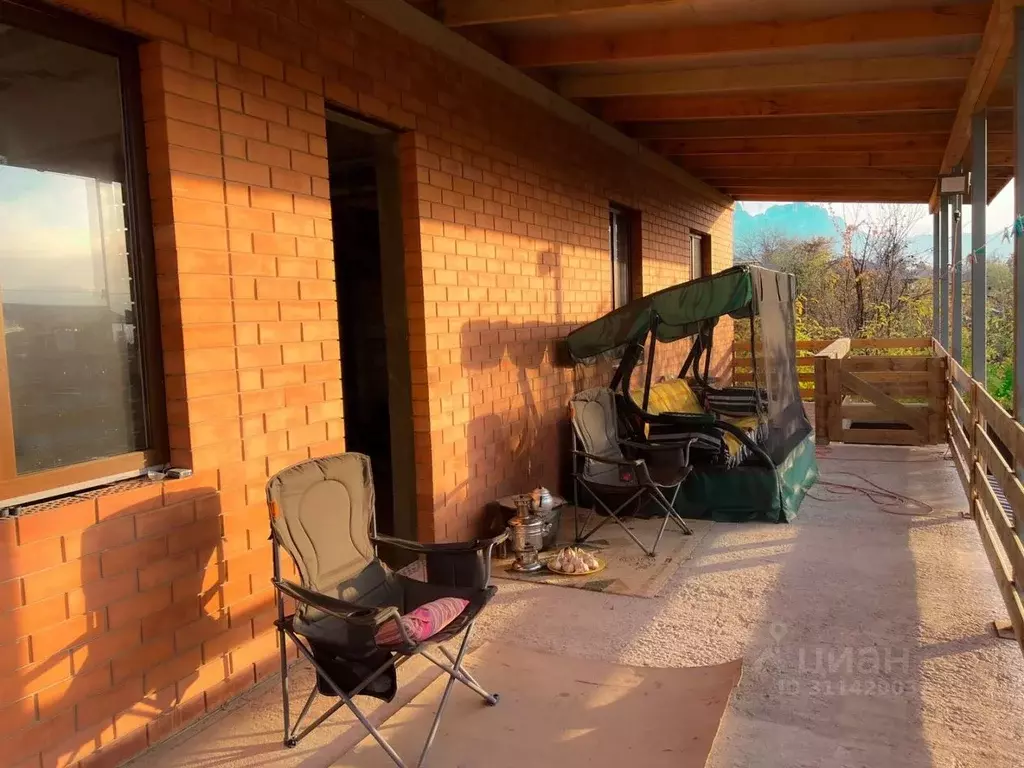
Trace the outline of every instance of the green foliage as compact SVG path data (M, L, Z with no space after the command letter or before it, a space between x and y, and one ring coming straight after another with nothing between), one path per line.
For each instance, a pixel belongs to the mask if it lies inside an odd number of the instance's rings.
M867 218L846 212L836 221L855 223L838 232L836 237L789 238L767 230L737 243L737 261L753 261L795 275L798 291L795 322L797 339L928 337L932 335L932 272L931 253L914 253L911 248L917 223L913 210L903 206L888 206ZM986 337L987 388L1004 407L1010 408L1013 396L1013 334L1014 318L1013 261L990 258L987 263ZM964 365L970 371L971 351L971 265L965 258L962 287L963 325L962 345Z
M1012 412L1014 379L1014 375L1012 362L1007 362L998 365L989 377L989 390L992 395L1008 412Z

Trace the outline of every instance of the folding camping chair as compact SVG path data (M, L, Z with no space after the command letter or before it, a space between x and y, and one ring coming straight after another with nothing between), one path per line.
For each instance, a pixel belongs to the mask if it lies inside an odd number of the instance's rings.
M584 543L610 520L614 520L648 556L654 556L670 519L687 535L693 532L673 507L682 483L690 473L689 452L694 438L668 444L623 440L619 438L617 410L614 391L600 387L583 391L573 397L570 403L570 414L573 430L573 472L576 543ZM638 511L645 500L650 500L666 515L650 549L631 531L621 517L633 504ZM581 526L579 522L580 485L588 492L594 502ZM587 532L587 527L598 506L603 519ZM623 450L624 446L632 454L639 454L641 458L629 458ZM671 492L671 498L666 497L665 491Z
M363 454L349 453L305 461L279 472L266 484L273 543L273 580L277 593L284 718L284 746L293 747L343 705L348 707L398 767L407 765L353 700L359 694L391 700L397 690L397 668L418 654L450 675L416 766L423 766L455 680L465 685L491 706L498 704L498 694L488 693L462 665L474 619L497 590L489 585L491 549L506 536L457 544L424 544L376 535L374 492L369 458ZM428 638L417 640L399 616L443 597L463 598L469 604L446 626ZM286 635L316 670L317 679L292 728L290 718ZM426 557L426 582L421 582L393 572L377 557L376 544L392 545ZM302 731L298 730L318 693L340 699ZM293 557L302 585L282 579L280 548ZM392 622L394 642L380 643L375 636L378 630ZM440 644L461 634L462 640L455 655ZM295 613L285 614L285 597L297 601ZM448 662L430 653L436 647Z

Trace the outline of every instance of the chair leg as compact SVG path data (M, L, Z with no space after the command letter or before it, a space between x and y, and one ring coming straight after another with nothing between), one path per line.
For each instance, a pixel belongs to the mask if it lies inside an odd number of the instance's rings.
M311 689L306 701L299 714L295 722L292 734L286 734L285 746L292 747L296 746L299 740L295 736L302 721L316 697L317 691L316 684Z
M652 488L656 502L666 511L666 521L670 516L685 535L692 535L693 531L681 517L675 509L674 505L681 486L681 483L675 487L671 501L666 498L660 488L656 486Z
M450 675L454 676L467 687L477 693L485 702L489 706L494 706L498 704L500 698L499 694L488 693L468 671L462 668L456 669L450 665L436 659L431 656L424 651L419 651L421 655ZM450 662L455 663L455 657L444 646L438 646L440 650Z
M455 673L461 672L461 665L468 646L469 637L473 626L471 621L465 631L462 642L453 664L453 668L445 687L436 713L422 750L420 757L417 763L417 768L423 768L427 754L436 736L442 715L453 686L458 678Z
M655 556L657 548L663 536L667 526L668 521L671 516L670 514L666 513L650 552L651 557Z
M300 651L314 667L324 678L338 697L340 701L295 738L296 743L341 706L347 706L392 760L398 768L406 768L406 764L378 730L365 716L355 703L317 663L312 653L292 632L287 632ZM353 694L361 690L396 661L389 660L359 686Z
M283 718L283 728L284 732L283 743L286 747L294 746L294 744L290 744L290 707L289 694L287 649L286 636L284 628L279 626L278 631L279 638L282 690Z
M596 502L603 507L607 515L596 527L576 542L583 543L588 539L610 519L619 525L622 529L648 556L653 557L655 553L654 549L648 549L638 537L633 533L619 516L620 512L633 502L641 498L648 489L642 485L636 492L613 511L600 497L592 493Z

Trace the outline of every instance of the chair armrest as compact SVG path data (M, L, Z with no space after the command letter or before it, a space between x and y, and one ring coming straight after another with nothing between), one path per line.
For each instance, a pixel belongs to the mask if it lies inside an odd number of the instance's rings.
M623 467L637 467L643 460L615 459L595 455L580 451L573 451L574 455L583 457L591 461L612 465Z
M684 440L679 440L675 442L658 442L644 443L626 440L620 441L620 444L638 451L656 451L683 450L689 447L689 444L695 440L691 437Z
M711 413L703 413L699 414L685 413L667 412L658 415L650 421L657 423L662 423L685 424L700 426L713 426L716 422L717 418L715 414Z
M277 590L301 603L324 613L349 622L376 627L393 618L397 619L400 614L394 606L374 607L365 607L316 592L284 579L273 579L273 584Z
M473 553L493 547L507 539L508 535L507 530L496 536L484 539L478 539L468 542L440 543L429 543L415 542L385 535L372 536L371 539L374 543L394 546L405 550L422 554L446 554Z

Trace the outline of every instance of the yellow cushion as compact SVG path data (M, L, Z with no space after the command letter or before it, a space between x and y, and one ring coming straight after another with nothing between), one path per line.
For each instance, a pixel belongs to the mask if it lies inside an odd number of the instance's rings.
M647 411L652 414L673 413L679 413L700 414L704 413L699 401L685 380L679 379L673 379L652 384ZM632 393L635 402L642 405L643 390L637 390Z
M720 417L725 421L749 433L753 432L758 428L759 420L756 416L732 417ZM728 432L724 432L724 437L726 445L730 455L735 458L740 452L743 446L740 440L734 435Z

